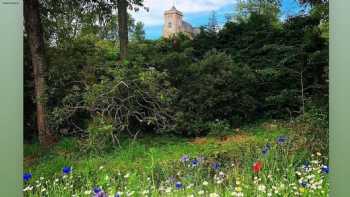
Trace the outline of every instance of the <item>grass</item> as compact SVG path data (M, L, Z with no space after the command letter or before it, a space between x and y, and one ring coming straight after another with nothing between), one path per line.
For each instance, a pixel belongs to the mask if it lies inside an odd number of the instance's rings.
M321 172L323 163L327 163L327 158L322 156L313 156L301 147L297 147L291 138L283 145L276 144L277 136L292 136L292 131L278 124L272 123L264 123L243 128L234 132L230 135L218 138L212 137L189 139L173 136L145 136L135 141L123 140L121 147L112 149L107 152L89 154L81 152L79 143L73 138L65 138L48 152L41 152L37 145L25 145L25 171L32 173L33 178L25 184L29 191L25 191L25 196L91 196L93 187L100 187L106 192L113 195L119 191L126 195L134 192L133 196L215 196L215 194L222 196L242 195L247 196L313 196L327 196L328 190L328 178L326 174ZM264 164L261 172L255 174L252 170L252 165L259 160ZM62 175L62 169L65 165L73 168L72 173ZM261 150L267 144L271 144L271 148L266 156L262 155ZM191 161L199 157L203 159L198 166L193 167ZM309 172L302 168L305 161L312 161ZM183 155L187 155L191 160L184 162L179 160ZM212 169L213 163L220 163L220 169L216 170ZM181 188L176 190L176 182L181 182ZM207 186L202 184L208 182Z

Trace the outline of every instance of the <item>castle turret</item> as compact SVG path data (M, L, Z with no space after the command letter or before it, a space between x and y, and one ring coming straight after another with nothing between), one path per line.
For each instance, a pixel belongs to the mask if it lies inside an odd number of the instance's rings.
M183 18L183 13L179 11L174 6L169 10L165 11L164 16L164 22L163 33L163 37L167 38L174 34L176 34L180 32L182 32Z

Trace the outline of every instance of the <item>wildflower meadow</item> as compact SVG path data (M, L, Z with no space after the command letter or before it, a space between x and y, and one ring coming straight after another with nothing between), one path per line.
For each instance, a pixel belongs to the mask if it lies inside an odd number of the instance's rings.
M170 139L181 141L168 144L155 144L148 147L141 140L132 145L128 144L126 148L100 157L96 154L81 161L68 159L66 155L57 161L45 160L46 164L28 168L23 176L24 186L23 191L25 197L44 196L87 196L100 197L139 196L207 196L211 197L232 196L328 196L329 188L328 175L330 171L327 156L319 152L310 153L296 148L294 139L286 133L282 136L280 131L275 131L268 135L264 134L260 136L249 135L236 139L234 134L232 140L213 139L205 138L205 142L197 143L193 141L184 141L176 137ZM64 163L46 171L39 168L47 168L52 163ZM59 152L71 146L61 145ZM157 141L167 141L162 137L156 138ZM145 142L151 139L144 139ZM129 149L134 146L134 150ZM117 157L114 161L113 157Z

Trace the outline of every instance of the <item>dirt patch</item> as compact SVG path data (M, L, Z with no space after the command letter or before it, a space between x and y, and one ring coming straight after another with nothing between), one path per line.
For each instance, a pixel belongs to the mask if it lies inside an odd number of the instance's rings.
M208 143L208 139L205 137L197 137L190 143L195 144L207 144Z
M31 155L29 156L24 157L24 161L23 159L24 165L29 166L31 166L36 162L37 158L36 156Z
M215 139L215 141L214 142L219 144L234 143L241 143L247 141L250 137L250 136L244 133L237 133L239 134L224 136L220 138ZM204 137L198 137L191 141L192 144L197 144L201 145L204 144L208 144L209 142L208 138Z
M266 130L270 131L278 129L278 124L276 123L264 123L260 126Z
M230 136L225 136L221 138L218 142L219 144L234 143L241 143L247 141L249 139L249 135L243 133L239 133L241 134L238 134Z

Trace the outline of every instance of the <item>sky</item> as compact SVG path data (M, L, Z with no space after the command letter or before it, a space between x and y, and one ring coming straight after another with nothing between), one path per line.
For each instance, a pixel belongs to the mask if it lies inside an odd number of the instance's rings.
M143 9L137 12L133 12L132 14L136 21L140 21L144 23L145 27L146 37L148 39L157 39L162 36L163 20L163 15L164 11L170 9L173 5L184 14L184 20L190 23L192 26L197 27L204 26L208 24L208 20L214 10L216 13L218 22L221 26L226 22L225 15L229 14L233 14L238 0L144 0L145 7L149 8L148 12ZM302 8L298 5L297 0L282 0L282 18L286 18L288 16L297 14Z

